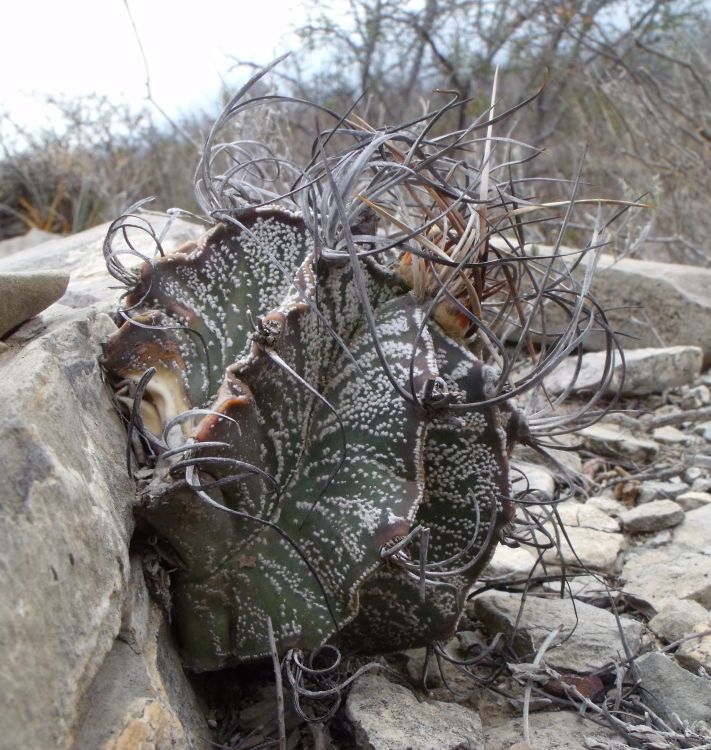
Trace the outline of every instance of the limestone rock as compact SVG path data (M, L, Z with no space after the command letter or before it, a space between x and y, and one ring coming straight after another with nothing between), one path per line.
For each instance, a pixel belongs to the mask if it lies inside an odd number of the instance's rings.
M644 546L649 549L668 545L672 540L673 534L673 530L668 528L669 529L663 529L646 538L644 541Z
M703 348L705 367L711 365L711 339L708 334L711 329L711 299L707 291L711 288L711 269L694 266L624 258L617 260L612 255L600 254L591 292L607 312L608 320L614 329L627 335L625 345L627 350L649 347L665 347L673 345L697 346ZM604 337L598 333L592 333L586 337L585 346L591 349L604 349ZM592 254L583 256L577 273L583 274L587 265L592 259ZM549 310L551 314L550 327L557 328L555 305L551 304ZM546 253L545 247L539 247L540 252ZM570 260L577 260L578 256L572 255Z
M579 443L577 436L565 433L546 440L552 445L560 446L559 448L547 447L545 455L540 454L528 446L517 445L514 453L516 461L520 461L530 464L541 465L556 474L563 469L578 475L582 472L582 459L574 449Z
M711 619L706 619L696 623L685 635L694 637L683 642L677 649L675 656L679 664L690 671L696 673L701 667L707 672L711 671Z
M644 655L635 661L641 679L640 694L645 702L660 716L667 721L674 721L674 714L678 715L682 721L689 723L700 721L711 722L711 681L696 676L679 666L673 659L658 652L653 652Z
M431 655L426 676L426 685L428 697L444 702L461 702L469 700L479 692L479 687L470 675L463 672L453 663L444 658L439 662L434 662ZM480 652L487 644L480 631L460 631L450 642L444 645L445 651L456 659L460 659L473 656ZM404 670L411 684L424 691L423 679L425 663L428 656L427 647L406 650L398 655L402 662Z
M529 717L530 735L533 748L549 750L587 750L588 746L584 739L589 737L600 738L613 738L617 736L613 731L582 718L576 713L568 711L553 712L552 711L532 713ZM484 727L487 750L511 750L519 745L523 749L523 722L521 718L516 718L501 724Z
M523 547L512 548L502 544L496 547L493 557L483 572L482 577L487 578L498 578L527 576L535 564L536 559L528 550Z
M692 481L691 488L692 491L703 492L707 492L711 493L711 477L705 474L702 476L698 477ZM691 467L694 468L698 468L702 470L700 467Z
M567 576L563 590L563 595L567 597L571 597L583 602L605 601L609 595L610 588L601 577L599 573L597 574L571 574ZM543 590L552 594L558 598L561 593L561 584L559 580L544 581L541 585Z
M688 485L678 482L652 480L648 480L642 484L637 499L637 504L643 504L658 500L665 499L675 500L679 495L688 490Z
M706 385L701 383L698 385L682 389L682 397L680 403L681 408L685 410L696 409L700 408L711 403L711 389Z
M620 517L621 521L626 532L631 533L649 533L676 526L682 522L685 516L684 511L679 504L671 500L656 500L625 511Z
M620 556L625 547L625 540L623 534L605 532L590 528L572 526L566 529L566 535L560 534L557 547L551 548L544 553L544 558L547 562L559 565L563 563L569 566L588 568L605 572L612 572L617 570L620 560ZM542 535L539 535L539 541L543 541Z
M102 246L110 224L107 223L67 237L56 237L26 250L0 259L0 273L33 271L38 268L59 270L71 276L62 304L74 308L97 306L102 312L114 312L119 293L115 288L118 283L108 273L102 251ZM164 249L168 251L200 235L204 229L196 224L179 219L174 219L167 237L163 241ZM130 240L137 251L151 258L155 253L155 243L146 232L130 229ZM164 214L144 212L159 237L170 218ZM139 264L140 259L135 256L124 256L123 261L129 267Z
M57 238L58 235L33 227L26 234L19 236L10 238L0 241L0 258L4 258L21 251L25 251L33 247L49 240Z
M456 704L433 701L419 702L411 690L391 682L381 674L371 672L363 675L355 683L348 697L346 705L346 715L354 730L357 746L363 750L463 750L485 750L484 739L479 715L473 710Z
M625 546L625 540L622 534L618 533L620 526L619 522L593 506L572 501L567 501L554 506L563 525L563 529L559 529L556 525L548 520L552 510L546 506L531 509L531 513L538 515L548 535L556 542L556 546L545 551L543 557L546 562L558 565L565 564L576 567L584 567L605 572L611 572L617 569L620 554ZM533 532L538 541L543 544L549 544L549 538L542 532Z
M629 555L625 562L621 575L624 582L622 589L626 598L651 618L666 605L678 599L692 599L707 608L711 607L711 557L674 542L663 547Z
M514 633L522 599L520 595L493 591L481 594L470 603L474 615L484 623L489 633L502 632L506 638L513 639L512 647L520 658L531 660L549 633L561 625L561 632L544 656L545 662L555 670L588 673L601 668L617 658L624 650L615 617L608 611L580 602L573 603L569 600L536 597L531 595L527 596L517 631ZM622 616L620 621L628 646L634 654L639 650L644 626L639 622Z
M581 527L606 532L618 532L620 529L620 522L613 518L590 502L584 504L573 501L567 501L557 505L557 510L561 520L567 527Z
M158 750L207 750L211 746L208 727L185 675L163 614L146 591L140 559L132 561L130 585L124 606L121 630L81 703L81 719L72 750L132 750L143 747Z
M654 429L652 433L653 439L659 443L666 445L682 445L692 441L691 437L675 427L669 425Z
M676 501L684 510L686 512L700 508L711 503L711 493L690 490L677 496Z
M677 527L674 533L674 544L682 545L706 556L711 556L711 538L708 533L711 526L711 505L706 504L685 514L684 522Z
M703 352L699 346L670 346L672 347L634 349L625 352L624 383L622 379L623 367L621 359L617 357L614 365L613 376L605 392L609 395L617 393L621 385L623 395L638 396L661 392L669 388L673 388L692 383L701 371ZM583 355L579 371L572 390L575 393L595 391L601 382L604 372L606 352L594 352ZM575 374L578 364L578 357L570 357L544 380L547 389L554 395L561 393L567 388ZM711 305L708 312L711 316Z
M694 433L703 437L705 441L711 442L711 421L706 421L696 425L694 429Z
M630 431L623 429L612 423L601 422L583 429L580 433L584 442L593 452L614 458L622 456L638 461L644 461L652 459L658 452L658 445L653 441L646 438L633 435Z
M0 694L0 748L115 748L202 748L207 735L165 627L151 604L143 626L125 623L129 569L129 541L133 527L131 510L135 489L125 467L126 432L115 411L99 366L100 346L115 330L115 324L100 310L115 308L116 282L107 274L101 248L108 224L68 238L58 238L0 259L0 276L43 268L59 268L64 278L71 273L67 294L39 319L23 325L7 339L0 361L0 427L3 445L0 462L4 483L0 504ZM152 255L154 245L145 234L132 238L137 250ZM173 244L199 229L179 221ZM156 216L154 221L159 232L167 218Z
M64 271L29 271L27 272L0 272L0 298L2 302L0 309L0 336L4 335L17 326L40 313L62 297L67 288L69 277Z
M3 478L0 521L0 684L0 748L66 748L79 715L79 702L112 647L121 622L121 610L129 573L128 544L133 525L130 508L135 490L127 475L124 461L125 431L114 409L99 368L100 343L116 329L112 321L104 314L68 312L54 321L43 334L20 349L5 353L0 361L0 431L3 447L0 456L0 472Z
M701 467L689 466L684 470L682 474L682 478L684 482L691 486L695 481L699 479L703 479L706 475L705 471Z
M554 498L556 485L555 480L550 471L540 465L519 461L514 461L511 465L511 473L512 491L514 495L526 491L532 494L538 494L541 499L550 500Z
M675 642L685 637L697 624L705 621L709 616L709 611L695 600L674 600L665 605L649 622L650 629L657 635L668 643Z
M596 508L613 517L619 517L620 514L626 510L627 507L614 498L606 495L590 496L586 502L586 505Z

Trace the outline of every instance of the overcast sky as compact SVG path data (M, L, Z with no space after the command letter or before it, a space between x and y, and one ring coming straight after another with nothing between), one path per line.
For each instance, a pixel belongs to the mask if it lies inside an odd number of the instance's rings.
M97 93L109 96L112 100L139 103L145 95L144 66L123 0L17 0L5 8L0 60L0 109L24 125L40 124L43 117L42 102L44 95L74 96ZM298 44L292 30L304 18L302 2L291 0L202 0L198 3L183 4L170 0L129 0L129 5L148 59L153 96L160 105L172 114L209 103L219 89L222 76L235 87L238 75L228 73L231 57L265 63Z

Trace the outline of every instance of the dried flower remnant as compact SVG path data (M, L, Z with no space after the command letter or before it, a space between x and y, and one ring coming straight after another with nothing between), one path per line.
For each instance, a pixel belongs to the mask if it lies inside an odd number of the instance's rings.
M259 107L286 103L273 97L248 98L249 84L231 101L210 135L198 173L197 194L214 225L199 241L146 261L137 273L124 267L118 242L143 222L135 208L113 224L104 249L110 271L128 287L122 303L123 326L105 346L105 369L129 420L130 441L143 471L136 515L172 550L171 605L188 667L203 672L269 654L271 642L279 653L312 651L329 642L350 652L373 653L430 644L453 634L469 592L513 516L507 461L517 437L531 437L511 398L535 387L543 374L579 345L582 332L599 321L594 307L562 287L565 265L527 260L520 243L519 206L510 181L498 182L491 157L496 145L488 118L485 164L475 167L481 122L468 130L435 138L429 133L437 112L412 125L377 131L355 116L335 117L334 127L317 135L311 161L300 169L252 141L218 145L216 136L225 123ZM550 340L526 372L519 367L533 319L544 321L543 305L559 290L555 301L570 313L571 325ZM518 344L507 348L503 338L518 327ZM533 415L550 429L565 429L561 422ZM287 175L288 190L264 178Z

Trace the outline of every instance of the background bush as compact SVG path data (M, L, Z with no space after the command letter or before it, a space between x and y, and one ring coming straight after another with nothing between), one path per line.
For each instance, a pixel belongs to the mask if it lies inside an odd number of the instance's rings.
M334 4L318 0L300 31L306 51L280 65L278 83L282 92L304 96L343 112L365 91L359 110L376 125L399 122L447 100L433 89L455 91L471 101L441 127L457 127L487 110L495 66L501 73L501 108L533 95L547 77L548 83L531 105L515 115L515 137L545 152L526 168L530 198L552 201L565 196L585 151L584 193L632 199L644 194L650 210L631 213L618 226L614 251L631 255L702 264L709 263L711 163L711 17L708 0L571 0L567 3L537 0L347 0ZM24 134L6 116L0 146L0 238L19 234L34 226L57 232L73 232L116 217L127 205L147 195L156 195L156 209L174 206L195 210L191 183L201 145L220 106L173 123L148 102L140 113L97 97L78 101L48 100L57 127ZM287 120L268 123L275 135L299 152L299 123ZM581 241L584 222L572 226L566 242ZM530 227L528 239L547 241L546 230ZM248 71L255 61L234 60ZM601 220L590 214L588 224Z

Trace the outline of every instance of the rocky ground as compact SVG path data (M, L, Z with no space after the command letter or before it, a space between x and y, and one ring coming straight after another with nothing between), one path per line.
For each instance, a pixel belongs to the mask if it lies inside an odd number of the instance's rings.
M529 448L516 451L512 475L519 502L517 520L471 598L455 639L432 653L422 649L382 658L370 665L358 661L301 687L300 709L309 715L334 709L332 696L314 702L303 690L324 689L355 673L331 719L321 724L305 724L287 696L284 717L287 747L383 750L527 750L711 748L711 444L711 300L687 290L667 302L676 278L694 278L694 272L669 266L657 280L645 266L627 287L664 284L665 326L652 320L660 305L648 305L646 345L628 353L624 392L612 412L561 443L548 460ZM1 671L0 748L142 748L276 748L278 709L272 672L261 664L191 681L183 672L163 613L147 594L141 564L132 547L131 487L124 468L125 432L114 412L97 363L101 343L115 326L107 314L114 306L99 249L106 227L65 239L48 239L31 250L0 251L0 428L4 437L0 468L5 481L0 517L0 568L3 572L0 624ZM581 396L600 379L601 354L587 354L577 384ZM553 395L565 386L560 374L546 384ZM186 224L178 226L177 242L195 231ZM32 288L27 310L16 301Z
M553 453L559 463L534 461L529 451L522 451L514 465L527 475L529 487L521 492L517 524L510 535L521 541L499 548L469 603L458 633L441 654L417 650L380 660L380 665L356 680L336 718L324 727L304 728L291 716L292 740L305 746L397 750L410 748L500 750L621 750L626 747L657 749L711 746L711 590L711 370L701 374L701 351L677 347L646 351L628 362L630 384L615 412L568 441L573 452ZM226 744L243 736L257 710L264 721L277 707L266 674L263 685L266 695L223 723ZM260 747L266 736L256 732L253 747ZM676 386L667 389L664 372Z

